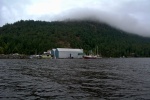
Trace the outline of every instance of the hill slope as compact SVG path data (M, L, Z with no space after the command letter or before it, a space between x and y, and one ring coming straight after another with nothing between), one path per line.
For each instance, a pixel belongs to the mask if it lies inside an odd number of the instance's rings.
M95 48L98 47L98 53L102 53L102 56L109 57L132 56L136 56L149 57L150 55L150 38L146 38L135 35L129 34L111 27L105 24L88 21L79 21L57 22L52 22L32 21L33 20L25 21L22 20L13 24L8 24L0 28L0 53L6 53L4 54L14 53L19 52L17 53L26 54L35 54L35 52L40 54L41 53L46 50L59 47L78 48L83 48L87 54L89 50L91 50L95 51Z

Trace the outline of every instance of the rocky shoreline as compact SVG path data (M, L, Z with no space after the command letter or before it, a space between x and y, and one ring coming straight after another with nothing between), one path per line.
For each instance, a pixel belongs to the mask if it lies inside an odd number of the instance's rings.
M27 55L20 54L16 55L12 54L4 55L6 54L0 54L0 59L29 59L29 56Z

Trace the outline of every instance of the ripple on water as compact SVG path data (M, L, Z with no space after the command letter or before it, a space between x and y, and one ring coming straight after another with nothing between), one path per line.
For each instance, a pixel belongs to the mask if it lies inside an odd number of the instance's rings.
M150 99L150 70L149 66L150 66L149 58L127 58L123 59L102 59L96 60L74 59L58 59L54 60L32 59L34 60L26 59L5 59L0 60L1 65L0 66L0 99L4 100L9 99L13 100L28 99L34 100L37 99L59 99L63 100L78 99L89 100L94 99L92 100L99 99L104 100L113 99L126 100L131 99L135 100L136 99Z

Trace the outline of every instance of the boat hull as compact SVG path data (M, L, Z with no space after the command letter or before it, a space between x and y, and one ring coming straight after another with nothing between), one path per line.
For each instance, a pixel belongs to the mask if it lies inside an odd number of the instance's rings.
M84 59L97 59L97 57L95 56L83 56Z

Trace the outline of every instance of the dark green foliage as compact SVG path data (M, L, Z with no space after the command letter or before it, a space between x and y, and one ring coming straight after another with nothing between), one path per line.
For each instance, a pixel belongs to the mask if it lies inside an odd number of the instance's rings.
M40 54L47 50L54 48L60 47L75 48L82 48L86 51L84 52L87 53L91 50L95 53L97 46L98 48L98 53L105 57L113 57L132 56L149 57L150 55L150 38L146 38L135 35L129 34L111 27L107 25L102 23L98 23L90 21L79 21L49 22L35 21L31 20L25 21L21 20L21 21L11 24L4 25L3 27L0 27L0 54L4 53L5 54L15 53L26 54L36 54L34 53Z

